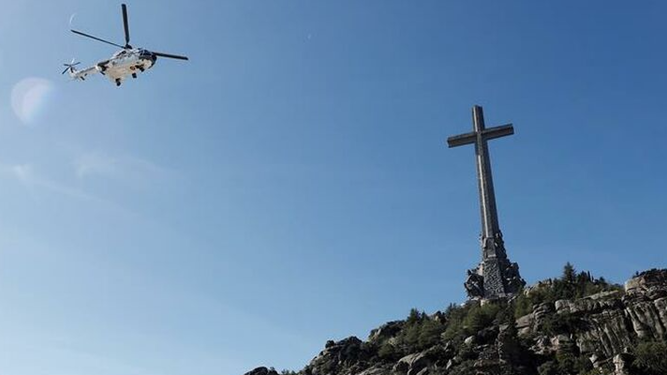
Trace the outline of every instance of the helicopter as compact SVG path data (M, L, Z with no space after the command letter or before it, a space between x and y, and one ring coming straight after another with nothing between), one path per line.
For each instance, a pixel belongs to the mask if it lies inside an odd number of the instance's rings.
M190 60L185 56L170 54L152 51L142 48L134 48L129 44L130 39L127 10L126 4L121 4L125 38L125 46L115 43L72 29L70 31L78 35L93 39L108 44L121 48L121 50L113 54L111 58L101 61L90 67L77 71L76 66L80 64L73 59L70 63L62 64L66 67L62 74L69 72L69 76L74 80L84 80L89 76L96 73L100 73L108 78L118 86L128 77L137 78L137 73L142 73L154 66L159 57L182 60Z

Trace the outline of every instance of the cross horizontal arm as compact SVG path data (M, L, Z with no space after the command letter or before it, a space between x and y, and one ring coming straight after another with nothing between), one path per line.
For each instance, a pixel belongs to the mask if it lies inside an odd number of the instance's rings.
M472 144L476 142L477 136L476 132L470 132L472 133L467 133L455 136L450 137L447 139L448 147L451 148L469 144Z
M486 129L482 132L482 136L485 140L489 140L506 136L513 135L514 133L513 124L508 124L506 125L500 126Z

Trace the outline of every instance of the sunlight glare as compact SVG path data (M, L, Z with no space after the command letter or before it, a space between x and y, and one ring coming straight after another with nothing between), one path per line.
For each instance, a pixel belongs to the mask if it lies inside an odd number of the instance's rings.
M51 98L54 91L54 86L51 81L41 78L31 77L22 80L15 85L12 91L11 98L11 103L15 114L24 124L28 125L33 124L42 118L45 113Z

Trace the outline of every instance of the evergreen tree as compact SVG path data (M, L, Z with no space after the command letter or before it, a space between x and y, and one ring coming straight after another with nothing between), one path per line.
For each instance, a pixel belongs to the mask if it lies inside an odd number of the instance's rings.
M576 280L576 271L573 265L569 262L567 262L564 267L563 271L562 280L569 283L574 283Z

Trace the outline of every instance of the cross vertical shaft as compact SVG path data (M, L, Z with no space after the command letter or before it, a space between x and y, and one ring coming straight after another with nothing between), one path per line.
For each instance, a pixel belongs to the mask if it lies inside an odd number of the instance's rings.
M499 230L498 219L490 160L487 141L484 137L485 126L482 107L477 105L473 107L473 129L477 139L475 143L477 174L479 191L482 226L482 237L493 237Z
M447 141L450 148L469 144L475 144L476 162L482 230L481 235L482 261L476 269L468 271L468 277L465 284L469 297L476 299L490 299L503 298L515 294L525 283L520 277L517 263L510 263L507 257L501 230L499 226L490 159L487 141L496 138L512 135L514 131L511 124L486 129L485 125L482 107L475 105L473 109L473 132L450 137Z

